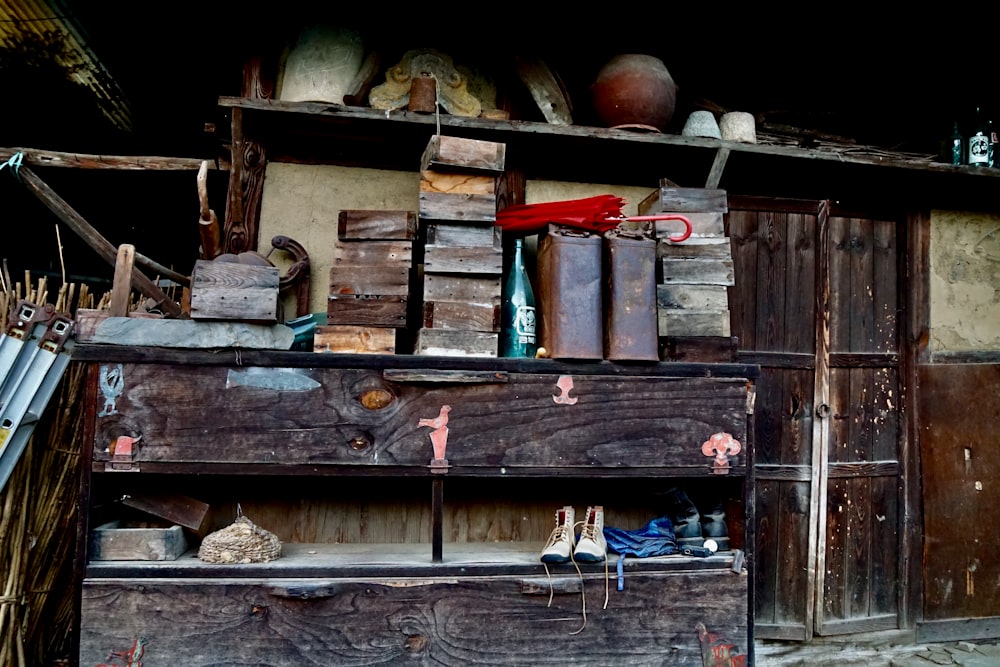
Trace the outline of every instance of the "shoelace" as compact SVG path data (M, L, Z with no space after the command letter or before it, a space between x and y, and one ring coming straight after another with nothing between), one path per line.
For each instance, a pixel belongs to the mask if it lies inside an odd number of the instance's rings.
M581 627L568 634L576 635L583 631L587 623L585 584L584 577L574 556L574 551L570 550L570 558L579 577L581 588L581 597L582 617L583 621ZM596 524L579 521L573 525L574 534L577 527L581 528L581 540L587 538L596 541L597 529ZM568 527L564 524L559 524L552 532L546 548L563 538ZM605 554L604 562L605 570L605 598L603 608L606 609L609 601L610 575L607 555ZM547 564L543 562L549 585L550 593L547 607L551 607L554 595L554 590L551 579L551 574Z

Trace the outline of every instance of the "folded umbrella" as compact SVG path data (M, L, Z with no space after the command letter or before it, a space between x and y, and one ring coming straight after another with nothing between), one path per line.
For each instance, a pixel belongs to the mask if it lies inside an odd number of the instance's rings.
M625 216L621 210L627 202L622 198L609 194L579 199L512 206L497 212L497 224L505 231L526 235L544 231L548 224L558 224L601 234L616 228L621 222L635 222L665 220L678 220L684 223L686 229L681 235L668 237L671 242L678 243L688 239L692 230L690 221L684 216L676 214L665 214L642 216Z

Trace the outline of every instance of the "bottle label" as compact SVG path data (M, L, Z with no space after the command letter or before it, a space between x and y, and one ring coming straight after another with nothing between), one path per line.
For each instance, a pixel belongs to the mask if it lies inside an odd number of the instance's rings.
M534 344L536 335L536 317L535 308L530 306L518 306L513 325L514 334L517 338L518 343L525 344Z
M969 150L968 161L970 165L983 164L988 164L990 148L990 138L982 134L973 135L969 140Z

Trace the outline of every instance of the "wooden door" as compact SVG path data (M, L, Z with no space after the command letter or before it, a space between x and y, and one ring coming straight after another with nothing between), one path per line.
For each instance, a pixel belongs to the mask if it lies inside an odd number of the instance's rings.
M735 281L730 300L733 334L739 338L740 360L761 365L756 404L756 502L755 635L760 638L807 640L814 634L839 634L897 627L899 618L900 526L900 441L903 433L899 367L898 224L888 216L859 215L836 209L828 202L731 197L727 224L733 247Z

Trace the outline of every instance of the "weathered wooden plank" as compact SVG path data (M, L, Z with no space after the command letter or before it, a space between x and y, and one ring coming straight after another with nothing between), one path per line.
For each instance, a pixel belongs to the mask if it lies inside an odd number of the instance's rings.
M396 346L396 328L368 327L345 325L329 324L317 326L314 336L313 351L327 353L384 354L394 354Z
M187 528L198 534L204 534L206 526L206 521L210 508L208 504L191 497L175 493L153 493L140 491L127 493L121 500L122 504Z
M733 335L739 339L741 350L756 350L756 295L757 245L759 241L757 231L757 215L755 211L732 210L728 215L729 234L731 239L730 256L733 260L735 283L730 306Z
M426 225L426 244L433 246L472 247L493 247L498 249L502 248L502 227L474 226L444 222L431 222Z
M442 301L429 301L425 300L423 304L423 327L428 328L455 329L472 331L500 332L500 326L499 303L488 304Z
M435 134L429 141L421 157L421 170L483 172L496 174L504 172L506 148L505 143L471 139L448 135Z
M278 267L245 264L234 262L196 260L192 276L191 299L191 319L237 319L257 321L276 321L279 283L279 271Z
M432 192L449 194L492 195L497 194L497 177L490 175L478 175L469 173L445 172L430 170L425 170L420 173L419 191L424 192Z
M663 270L663 284L710 285L722 285L729 286L737 284L733 274L733 260L720 257L711 258L673 257L664 257L661 261L661 266Z
M808 561L810 517L808 512L810 493L809 482L778 482L780 504L773 509L772 517L776 524L777 551L775 569L771 574L774 578L776 589L775 597L776 605L775 616L781 624L801 624L803 619L808 617L808 609L812 602L806 594L808 587L808 576L801 564Z
M333 246L334 268L342 269L348 267L369 271L378 270L384 267L394 270L411 266L413 261L413 243L409 241L369 241L362 243L336 241Z
M728 314L729 301L727 288L723 285L701 284L682 284L670 283L656 286L657 307L661 310L724 311Z
M736 611L746 607L746 578L692 573L628 573L624 592L611 587L607 609L603 605L607 583L603 572L588 572L584 579L588 618L584 627L581 595L575 590L576 572L557 573L551 603L547 591L524 590L518 577L461 577L448 580L416 579L407 583L391 580L308 580L293 588L251 580L201 578L177 581L107 580L85 582L81 608L80 664L103 664L113 651L127 652L141 636L143 664L171 664L181 654L189 667L205 667L222 663L268 665L373 663L403 663L417 656L444 666L559 663L571 655L573 664L600 667L613 664L651 663L701 667L702 655L695 626L700 622L743 654L748 651L747 616Z
M410 292L412 269L403 262L396 265L375 265L370 267L356 266L336 266L331 268L329 295L369 294L405 296Z
M371 327L406 328L408 301L405 296L389 295L372 295L330 294L328 298L327 309L328 323L332 324Z
M699 236L718 237L725 236L724 219L724 213L720 211L710 212L662 212L666 213L676 213L687 218L692 228L692 236L699 237ZM658 239L662 239L677 234L682 223L675 220L653 221L654 236ZM649 215L656 215L654 212Z
M713 460L701 451L701 445L713 432L726 431L742 442L746 441L746 385L741 378L664 378L651 383L647 376L575 376L568 397L578 399L572 406L553 400L564 393L557 374L513 374L505 384L440 386L431 391L421 385L385 381L379 372L332 368L273 368L238 366L175 366L166 374L160 364L124 364L121 375L124 389L113 405L114 413L96 417L94 458L99 464L108 460L107 444L116 433L141 433L137 462L250 463L279 467L297 463L375 466L414 465L425 469L430 455L429 429L418 427L419 419L437 417L442 405L450 405L448 458L453 466L493 467L578 466L583 469L618 468L624 460L634 467L683 466L710 474ZM384 392L390 402L375 410L365 407L369 392ZM362 432L369 444L359 449L351 444ZM730 459L733 466L742 464L744 452ZM496 334L481 334L496 346ZM426 329L435 333L470 333Z
M815 353L815 332L814 328L816 301L815 295L816 275L815 255L816 251L815 234L816 215L788 212L785 216L786 255L785 262L785 282L787 287L784 291L786 317L784 343L785 351L792 352Z
M348 209L339 211L338 222L338 239L342 241L369 241L412 240L416 238L417 226L417 219L416 212L404 210L369 210Z
M501 281L499 276L478 276L435 274L425 274L423 283L424 291L424 300L433 302L444 301L489 304L496 304L501 294Z
M658 309L658 336L730 336L729 311L703 311L668 309Z
M661 183L660 188L644 199L642 205L645 210L654 211L658 205L658 212L702 212L715 211L724 213L728 211L728 198L725 190L716 188L694 188L678 187L664 179Z
M498 334L489 332L434 328L422 328L418 331L414 351L416 355L451 356L493 357L498 356Z
M189 171L196 172L201 168L202 158L191 158L160 156L100 155L46 150L35 148L0 148L0 161L5 162L18 153L22 154L22 164L31 166L94 169L153 171ZM229 164L210 162L208 168L214 170L227 170Z
M718 258L727 259L732 257L731 241L729 237L692 237L680 243L670 243L662 240L657 243L657 256L661 258L667 257L674 258Z
M426 245L424 249L424 274L431 273L444 274L448 273L486 275L494 274L498 275L502 274L503 264L502 248L491 246L473 246L467 247L432 245Z
M497 204L496 196L492 194L455 194L432 192L421 192L419 196L418 213L421 223L434 220L460 222L471 224L495 224L496 220Z

